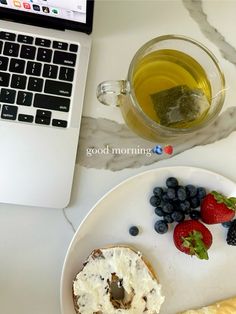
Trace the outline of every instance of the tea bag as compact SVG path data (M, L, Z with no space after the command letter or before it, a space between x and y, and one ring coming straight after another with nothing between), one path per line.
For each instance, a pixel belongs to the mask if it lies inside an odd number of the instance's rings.
M161 125L168 126L174 126L179 124L183 125L189 122L199 119L202 115L205 112L209 109L210 105L205 95L201 89L192 89L185 85L182 85L161 91L151 95L151 98L154 105L154 108L159 119Z

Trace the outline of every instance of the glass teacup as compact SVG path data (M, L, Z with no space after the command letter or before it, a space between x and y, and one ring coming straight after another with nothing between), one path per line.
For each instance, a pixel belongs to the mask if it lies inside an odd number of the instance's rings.
M214 121L219 114L224 102L225 96L225 80L218 61L214 55L202 44L190 38L178 35L167 35L153 39L142 46L137 52L131 62L128 72L127 80L110 81L106 81L99 84L97 90L97 97L100 102L106 105L120 106L123 117L129 127L140 136L151 141L163 143L182 142L191 137L198 131L204 128Z

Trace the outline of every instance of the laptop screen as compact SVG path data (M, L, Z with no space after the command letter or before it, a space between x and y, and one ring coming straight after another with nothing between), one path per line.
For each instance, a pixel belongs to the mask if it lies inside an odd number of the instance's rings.
M43 21L46 22L46 26L50 27L52 25L58 26L66 28L79 30L84 31L90 34L92 27L93 0L0 0L0 14L0 18L5 18L10 16L12 20L18 22L22 22L19 17L24 17L24 22L31 18L32 20L30 24L43 25ZM6 11L8 16L1 15L1 11L2 12ZM41 23L36 23L41 20Z

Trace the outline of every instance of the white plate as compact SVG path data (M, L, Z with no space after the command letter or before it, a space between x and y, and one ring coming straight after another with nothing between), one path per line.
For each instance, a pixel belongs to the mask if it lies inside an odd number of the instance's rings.
M209 227L213 234L213 244L209 251L209 260L205 261L183 254L175 248L172 238L172 230L163 235L158 235L152 227L158 218L154 213L154 209L149 203L149 199L155 186L164 186L167 177L174 176L178 178L181 184L192 184L205 187L210 190L216 190L229 196L236 195L236 185L231 181L215 173L198 168L184 167L168 167L144 172L121 183L104 196L91 210L78 229L69 247L64 263L61 280L61 309L63 314L74 314L72 294L72 282L77 272L81 270L82 264L93 249L112 244L127 244L140 250L151 262L161 282L166 300L162 307L161 314L175 314L179 311L205 305L220 299L236 295L236 247L226 245L226 229L219 225L214 225ZM140 227L141 233L135 237L130 236L128 230L131 225L136 225Z

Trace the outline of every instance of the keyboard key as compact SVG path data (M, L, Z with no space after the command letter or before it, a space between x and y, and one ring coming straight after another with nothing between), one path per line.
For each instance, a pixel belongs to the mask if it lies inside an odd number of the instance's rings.
M3 42L1 40L0 43L0 55L2 52Z
M51 62L52 54L52 50L48 49L39 48L38 50L37 59L39 61L47 62Z
M33 42L33 37L25 35L18 35L17 41L21 43L30 44L34 43Z
M4 70L3 71L7 70L8 64L9 59L6 57L0 56L0 70Z
M0 102L9 103L13 104L15 101L16 92L15 90L2 88L1 90L0 97Z
M16 37L16 34L8 32L1 31L0 34L0 39L2 39L10 41L15 41Z
M49 125L51 120L51 113L50 111L38 110L37 110L36 114L35 123Z
M26 75L27 74L36 76L40 76L42 65L41 63L29 61L27 63Z
M32 102L33 93L23 91L19 91L18 94L16 103L19 105L27 106L31 106Z
M76 54L64 52L62 51L55 51L54 54L53 63L61 65L74 66L75 66L76 60Z
M13 74L12 76L11 85L12 88L23 89L25 89L26 85L27 76L26 78L26 76Z
M5 86L6 88L9 84L10 75L9 73L1 72L0 73L0 86Z
M17 57L19 52L19 49L20 45L16 43L6 42L5 43L3 54L7 56Z
M21 50L20 57L24 59L28 59L33 60L35 58L36 48L34 46L22 45Z
M68 44L64 42L53 41L53 48L63 50L67 50L68 48Z
M58 95L62 96L66 96L70 97L71 96L72 84L68 83L61 82L57 81L50 80L46 80L45 85L44 92L46 93Z
M18 117L18 121L19 121L25 122L32 123L34 118L32 115L23 114L19 114Z
M74 69L72 68L61 67L60 70L59 79L62 80L69 81L73 81L74 73Z
M2 108L1 118L4 119L12 120L16 120L18 107L17 106L7 105L3 105Z
M65 128L67 127L67 121L63 120L53 119L52 122L52 126L60 127Z
M55 78L57 77L58 67L58 66L47 64L44 65L43 73L43 77L50 78L56 79Z
M25 61L20 59L16 59L12 58L10 64L9 71L11 72L20 73L24 73L25 63Z
M37 116L40 117L47 118L51 118L51 111L43 110L37 110L36 113Z
M68 49L72 52L77 52L78 50L78 45L74 44L70 44L70 49Z
M36 38L35 43L37 46L48 47L52 46L51 45L51 41L46 39L40 38Z
M67 112L69 111L70 101L70 99L68 98L64 98L60 97L52 96L41 94L35 94L34 102L33 106L38 108L42 108L52 110Z
M39 92L41 92L43 87L43 79L36 78L30 77L29 79L28 86L28 90Z

